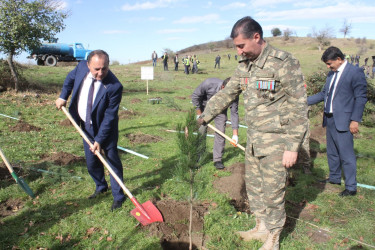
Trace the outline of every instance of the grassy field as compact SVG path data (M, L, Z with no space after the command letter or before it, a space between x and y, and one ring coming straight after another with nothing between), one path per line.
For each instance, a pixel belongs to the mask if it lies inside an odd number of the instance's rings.
M105 249L162 249L158 236L151 236L147 228L142 228L129 213L134 207L128 199L120 211L110 212L111 194L104 195L94 200L86 199L94 190L94 184L87 172L85 163L80 161L61 166L47 158L62 152L84 158L82 140L72 126L62 126L60 122L67 120L62 111L58 111L54 105L66 75L73 67L48 67L30 66L23 72L28 81L43 86L44 91L31 90L19 93L11 91L0 93L0 114L11 116L40 129L25 132L13 129L21 122L0 116L0 146L11 163L18 169L37 196L34 200L25 194L11 178L0 178L0 207L11 202L18 202L20 206L12 206L9 216L0 217L0 249L86 249L90 248ZM111 69L124 85L124 92L120 107L119 138L118 145L148 156L147 160L131 154L120 153L124 169L124 183L141 203L151 199L162 199L187 200L189 195L187 184L179 180L174 173L179 153L176 134L165 131L176 128L177 124L184 122L188 111L192 108L191 93L207 77L217 77L223 79L232 75L237 65L233 49L224 50L195 52L201 62L199 74L185 75L181 64L178 72L173 70L174 66L170 62L169 71L163 71L161 63L156 66L154 80L149 81L149 95L146 95L146 82L140 79L141 66L151 66L151 63L112 66ZM304 175L300 169L293 169L294 184L287 187L287 205L288 225L281 238L281 249L369 249L375 247L375 190L359 187L357 196L342 199L337 195L343 188L318 185L316 180L325 178L328 173L325 143L314 142L311 146L317 153L312 175ZM229 198L213 188L212 181L230 173L215 170L212 161L208 160L197 173L195 195L196 202L210 203L209 212L205 216L204 233L206 237L205 249L258 249L262 244L258 242L242 242L234 233L239 230L246 230L254 225L254 219L249 214L237 212L229 202ZM358 157L358 183L375 186L375 151L373 140L375 128L361 126L359 135L355 139L355 150ZM269 38L270 43L276 47L292 52L300 61L304 75L326 68L320 60L321 55L311 38L294 38L290 41L284 41L280 38ZM375 41L367 40L365 44L359 44L353 39L333 39L330 44L340 47L345 53L354 54L365 47L366 52L361 59L375 55ZM227 143L223 162L227 166L244 161L243 153ZM132 142L131 137L146 135L156 140L152 143ZM222 56L221 69L214 69L214 59L218 53ZM319 127L321 116L310 117L312 128ZM239 129L239 143L245 145L246 129ZM164 100L159 104L150 104L147 100L158 97ZM244 124L244 105L240 105L240 123ZM213 139L207 139L209 152L212 152ZM231 61L226 57L228 53L232 54ZM45 170L49 173L35 171L35 169ZM231 129L227 129L227 134L231 137ZM370 80L368 84L374 84L374 80ZM241 95L240 103L244 103Z

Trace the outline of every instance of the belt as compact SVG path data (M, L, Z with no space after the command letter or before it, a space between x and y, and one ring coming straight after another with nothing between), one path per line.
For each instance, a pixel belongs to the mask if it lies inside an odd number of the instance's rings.
M333 117L333 113L325 113L325 115L328 119L329 118Z

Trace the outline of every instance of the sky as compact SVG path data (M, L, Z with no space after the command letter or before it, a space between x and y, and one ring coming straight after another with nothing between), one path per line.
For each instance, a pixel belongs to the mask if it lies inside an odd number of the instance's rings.
M290 0L249 0L237 1L217 0L213 1L199 0L107 0L61 0L61 8L70 12L70 16L65 20L66 28L61 32L57 34L58 42L65 43L81 42L88 49L102 49L108 52L111 61L117 61L124 64L151 59L151 53L155 50L160 58L165 49L177 51L191 46L209 42L223 40L229 37L232 27L236 21L245 16L250 16L260 23L263 29L264 37L272 36L271 29L276 27L283 31L287 29L291 30L299 37L304 37L312 33L313 29L317 31L330 28L334 37L343 38L343 34L339 31L343 26L345 21L352 26L349 37L375 39L375 0L316 0L312 1ZM23 53L15 59L21 62L31 61L26 59L28 53Z

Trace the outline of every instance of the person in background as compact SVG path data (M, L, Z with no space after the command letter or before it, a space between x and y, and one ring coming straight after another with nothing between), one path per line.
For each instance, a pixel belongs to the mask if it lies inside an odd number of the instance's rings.
M220 55L217 55L216 59L215 57L215 64L214 68L216 68L217 65L219 70L220 68L220 62L221 58Z
M168 71L168 55L166 51L162 57L161 57L163 62L164 70L164 71Z
M178 53L176 53L174 59L175 67L175 71L178 71L178 66L179 62Z
M196 56L195 54L192 59L192 63L193 65L192 70L192 74L197 73L198 73L198 66L200 63L200 62Z
M184 72L185 74L189 74L190 68L190 60L188 56L187 55L181 60L183 60L184 68Z
M204 110L207 102L217 93L222 89L224 89L226 85L230 78L225 79L224 81L218 78L207 78L195 89L192 95L192 102L196 109L196 113L198 118ZM226 168L222 162L222 158L224 150L225 144L225 138L217 133L215 133L214 141L213 154L213 158L214 166L220 170ZM238 98L230 105L231 113L231 121L232 125L233 135L232 139L238 144L238 130L239 126L238 109ZM220 114L216 116L214 120L216 128L221 132L225 133L226 123L228 119L227 114L227 108L220 113ZM199 130L204 133L207 131L207 126L202 126Z
M153 67L156 67L158 56L156 52L154 51L153 51L152 55L151 58L152 56Z

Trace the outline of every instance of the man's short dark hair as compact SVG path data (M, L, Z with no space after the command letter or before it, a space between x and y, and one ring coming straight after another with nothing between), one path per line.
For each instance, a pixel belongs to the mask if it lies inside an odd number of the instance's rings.
M223 81L222 86L225 87L230 80L232 78L229 77L227 78Z
M109 63L109 55L103 50L94 50L89 54L87 60L89 64L91 60L96 54L99 58L105 57L107 61L108 65Z
M263 32L262 28L258 22L253 19L249 16L246 16L237 21L234 25L232 29L230 37L233 39L237 37L241 34L242 34L244 38L252 39L255 33L259 33L259 34L262 40L263 38Z
M332 46L328 48L327 48L324 52L321 58L322 61L326 63L328 60L332 60L334 61L338 59L339 58L343 60L345 59L345 55L343 54L339 48Z

